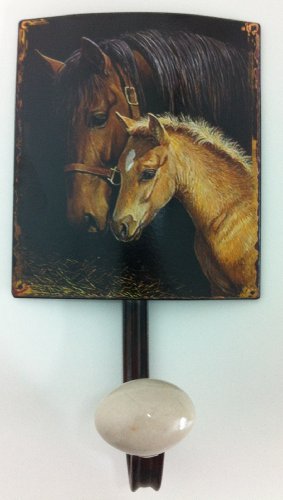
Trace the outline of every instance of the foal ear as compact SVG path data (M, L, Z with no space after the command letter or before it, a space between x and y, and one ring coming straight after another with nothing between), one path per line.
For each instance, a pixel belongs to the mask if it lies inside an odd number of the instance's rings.
M38 56L39 56L41 60L43 60L46 65L53 75L56 75L65 65L64 63L58 60L56 60L46 56L36 49L35 51Z
M120 122L129 134L130 136L131 134L131 130L134 126L136 121L128 117L122 115L118 112L116 110L116 115L118 118Z
M97 74L107 73L107 69L111 66L111 62L109 58L100 48L96 43L86 37L82 37L81 42L81 54L84 59L93 66L93 71Z
M149 129L150 135L152 135L160 145L167 144L169 141L169 137L164 127L161 122L154 114L148 113L149 123L148 125Z

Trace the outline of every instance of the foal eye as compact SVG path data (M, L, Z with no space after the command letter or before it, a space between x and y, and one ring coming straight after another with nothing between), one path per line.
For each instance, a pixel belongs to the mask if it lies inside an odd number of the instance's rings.
M93 113L88 115L87 118L87 126L90 128L101 128L105 126L108 118L108 115L105 113L100 112L98 113Z
M150 180L154 178L156 174L156 170L150 169L145 169L141 174L140 179L141 181L145 181Z

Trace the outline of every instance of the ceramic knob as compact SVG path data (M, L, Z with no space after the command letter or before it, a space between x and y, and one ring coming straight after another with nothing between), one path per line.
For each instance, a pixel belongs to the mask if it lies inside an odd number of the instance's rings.
M143 457L154 456L164 452L185 437L191 429L195 414L192 401L186 393L176 386L161 380L147 379L138 379L123 384L102 400L97 409L95 419L96 427L101 436L111 445L128 454Z

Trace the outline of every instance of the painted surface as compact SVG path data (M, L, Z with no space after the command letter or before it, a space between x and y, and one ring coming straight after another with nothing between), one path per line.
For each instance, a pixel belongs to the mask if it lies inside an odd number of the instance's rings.
M13 292L16 297L189 299L204 298L257 298L259 294L259 208L258 204L260 147L259 140L259 24L192 16L159 14L93 14L87 15L28 20L20 22L17 85ZM128 233L132 215L124 210L133 196L133 185L112 169L119 167L126 147L125 171L128 179L132 178L138 158L145 155L150 145L136 139L134 148L127 148L128 132L121 124L120 115L131 122L150 115L165 117L168 112L173 119L191 123L191 136L202 145L199 164L205 165L206 173L189 180L180 191L177 179L186 177L191 162L186 140L180 143L174 160L179 173L163 176L160 185L164 200L150 213L146 210L153 180L154 166L145 158L146 171L138 182L145 193L137 207L143 213L132 236ZM203 198L197 218L183 195L188 188L192 194ZM151 135L152 152L158 151L158 139ZM117 203L124 218L117 227ZM240 166L245 157L251 174ZM228 157L227 173L223 174L224 156ZM203 124L200 136L197 128L202 120ZM240 219L246 228L239 231ZM204 221L204 211L209 217Z

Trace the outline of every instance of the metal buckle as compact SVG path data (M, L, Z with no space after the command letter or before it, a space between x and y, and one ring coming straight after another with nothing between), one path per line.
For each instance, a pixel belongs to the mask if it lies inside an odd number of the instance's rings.
M120 180L119 178L119 182L115 182L115 176L116 174L120 175L120 171L118 169L116 165L115 167L111 168L112 173L110 177L108 177L109 182L113 185L115 186L119 186L120 184Z
M125 86L124 89L127 102L130 106L139 106L138 99L137 101L137 96L136 92L135 87L131 86ZM133 101L130 99L133 98Z

